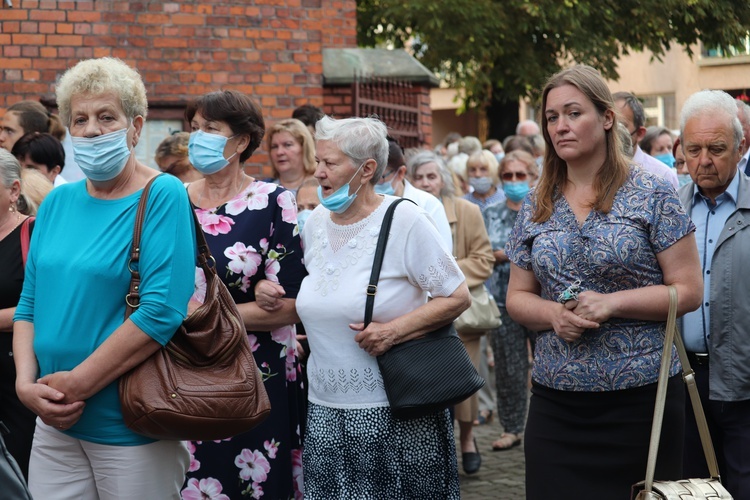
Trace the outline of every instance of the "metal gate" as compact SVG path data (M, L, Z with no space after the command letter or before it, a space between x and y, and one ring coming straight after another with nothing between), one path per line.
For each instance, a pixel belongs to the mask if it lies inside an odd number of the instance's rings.
M422 146L424 138L420 125L419 91L412 83L388 78L356 75L352 84L352 115L358 117L367 117L375 115L386 124L390 136L396 139L403 149Z

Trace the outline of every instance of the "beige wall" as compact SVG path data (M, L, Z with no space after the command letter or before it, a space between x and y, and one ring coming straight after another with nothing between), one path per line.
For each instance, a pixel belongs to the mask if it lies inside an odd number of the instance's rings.
M684 101L693 93L702 89L710 89L733 90L750 88L750 56L740 56L728 59L710 58L701 58L699 46L694 46L692 59L682 47L673 47L662 57L662 61L651 60L651 52L633 53L622 58L618 63L619 81L609 81L611 92L628 91L640 96L674 94L677 113L678 115ZM666 125L677 128L678 123Z

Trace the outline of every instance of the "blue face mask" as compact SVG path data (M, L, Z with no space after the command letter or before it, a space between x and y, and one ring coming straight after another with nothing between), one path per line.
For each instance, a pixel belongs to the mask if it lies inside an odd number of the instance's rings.
M474 190L477 194L483 195L490 191L490 189L493 187L492 178L484 176L486 177L470 177L468 180L470 185Z
M518 202L522 201L529 192L530 188L528 181L521 181L517 182L503 182L503 189L505 194L508 199L514 202Z
M312 210L307 209L303 210L302 210L297 213L297 223L299 227L299 232L301 233L303 229L303 227L312 212Z
M93 181L105 182L114 179L122 172L132 152L127 143L127 132L129 127L120 130L94 137L71 137L75 161L79 166L86 177Z
M504 151L499 153L495 153L494 155L499 164L500 161L501 162L505 155Z
M386 182L374 185L374 189L377 194L388 195L392 196L396 193L391 182Z
M326 198L323 197L322 191L322 187L318 186L317 192L319 200L324 207L334 213L340 214L346 211L351 205L355 199L359 190L362 186L361 184L353 194L349 195L349 185L364 165L364 162L357 170L348 182L342 186Z
M674 168L675 158L671 153L664 153L653 157L664 163L671 168Z
M201 129L190 134L188 149L190 163L200 172L205 175L209 175L218 172L227 166L232 158L237 154L236 152L227 159L223 156L225 147L228 140L234 137L234 136L228 138L222 135L205 133Z
M681 187L693 181L689 174L677 174L679 185Z

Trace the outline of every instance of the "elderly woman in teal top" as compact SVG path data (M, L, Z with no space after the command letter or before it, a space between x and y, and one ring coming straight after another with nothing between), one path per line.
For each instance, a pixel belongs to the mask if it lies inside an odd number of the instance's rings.
M146 90L137 72L115 58L84 60L65 73L57 86L57 100L63 122L69 126L76 160L88 179L62 186L49 195L39 210L31 245L23 291L15 314L14 349L17 372L17 392L22 402L38 416L30 464L30 489L35 498L110 499L177 498L190 460L186 445L178 441L154 441L129 431L122 420L117 385L119 377L166 344L187 313L188 300L193 292L195 248L192 218L186 190L177 179L167 175L156 179L149 194L141 250L141 306L125 321L125 296L130 280L128 261L136 210L146 183L158 173L137 160L134 150L142 131L147 110Z

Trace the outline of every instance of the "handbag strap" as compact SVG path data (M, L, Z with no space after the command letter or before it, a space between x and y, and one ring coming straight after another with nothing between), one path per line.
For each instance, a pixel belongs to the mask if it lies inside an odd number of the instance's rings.
M151 179L144 188L139 203L136 214L133 233L133 240L128 264L128 268L131 274L131 279L128 293L125 298L126 304L126 309L125 318L129 317L140 304L140 274L137 265L139 261L141 249L141 240L149 192L152 185L157 178L164 174L159 174ZM207 272L209 266L208 261L216 262L210 252L206 239L194 210L191 209L195 234L197 245L197 264ZM210 275L206 274L207 279Z
M657 394L649 450L644 490L650 493L653 489L654 477L665 407L667 384L671 363L672 344L676 345L677 350L682 366L683 377L688 389L710 475L713 479L720 479L718 467L712 442L696 385L694 373L690 365L683 343L676 326L677 296L676 288L670 285L668 288L669 292L669 309L667 321L665 339L657 388Z
M372 270L368 286L366 291L367 295L366 301L364 323L365 328L371 323L374 304L375 295L377 291L377 286L381 269L394 212L398 204L405 200L414 203L413 201L405 198L400 198L392 203L388 208L383 219L375 252Z
M24 267L25 267L29 250L31 234L30 228L30 224L36 219L32 216L26 218L22 224L21 229L20 236L21 244L22 260Z

